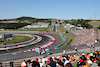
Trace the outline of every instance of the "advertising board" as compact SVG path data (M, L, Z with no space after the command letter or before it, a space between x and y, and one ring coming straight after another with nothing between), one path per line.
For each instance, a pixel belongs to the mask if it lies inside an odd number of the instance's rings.
M12 40L12 38L13 34L4 34L4 39L8 40L8 39Z

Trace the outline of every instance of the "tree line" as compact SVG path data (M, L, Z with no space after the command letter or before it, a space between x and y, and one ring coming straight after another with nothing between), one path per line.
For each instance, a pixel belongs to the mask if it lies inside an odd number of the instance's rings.
M76 21L70 22L70 24L77 26L78 26L80 23L81 27L89 29L94 27L87 23L91 21L92 20L87 20L79 19ZM67 21L67 23L68 23L68 22Z
M30 25L30 23L0 23L0 29L17 29L27 25Z

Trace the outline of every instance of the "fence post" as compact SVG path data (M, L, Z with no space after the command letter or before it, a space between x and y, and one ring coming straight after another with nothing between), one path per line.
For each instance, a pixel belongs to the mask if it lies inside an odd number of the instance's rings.
M10 67L14 67L13 64L13 62L10 62Z

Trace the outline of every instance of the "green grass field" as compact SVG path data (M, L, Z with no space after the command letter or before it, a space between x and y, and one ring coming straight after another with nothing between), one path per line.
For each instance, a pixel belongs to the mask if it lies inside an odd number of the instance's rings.
M51 26L51 31L53 31L54 27L54 25Z
M67 40L65 44L61 46L65 46L71 44L69 42L75 38L77 36L75 35L69 31L68 32L68 33L63 33L65 32L66 32L66 30L63 26L59 26L58 28L61 33L62 33L64 34L63 35L67 37Z
M4 43L3 44L16 43L17 43L29 40L30 39L32 38L28 36L21 36L15 35L11 38L13 38L13 40L9 40L4 42L4 38L1 38L0 43L0 44Z

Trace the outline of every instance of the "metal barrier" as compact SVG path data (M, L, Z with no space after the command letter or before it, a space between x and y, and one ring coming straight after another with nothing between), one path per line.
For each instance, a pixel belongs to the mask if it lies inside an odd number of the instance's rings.
M32 57L39 56L39 53L38 53L34 51L27 51L29 52L24 52L13 54L0 54L0 62L11 61L13 61L19 59ZM70 46L59 47L55 48L50 48L50 52L53 54L56 53L60 53L64 51L62 50L66 50L66 52L69 51L73 51L76 46L72 46L68 45ZM90 48L86 45L81 45L76 47L78 47L78 51L80 49L83 49ZM100 46L100 43L97 43L93 46L97 47Z
M1 54L0 57L0 62L11 61L17 60L18 59L26 58L30 57L39 56L39 53L38 53L34 51L27 51L29 52L24 52L13 54ZM73 50L71 46L66 46L68 47L58 47L57 49L51 48L50 47L50 51L53 55L53 53L57 53L61 52L65 49L67 48L68 51L72 51Z
M38 56L40 54L35 52L36 51L31 51L29 52L24 52L13 54L4 54L0 55L0 62L11 61L9 60L13 61L17 59L28 58L29 57Z

